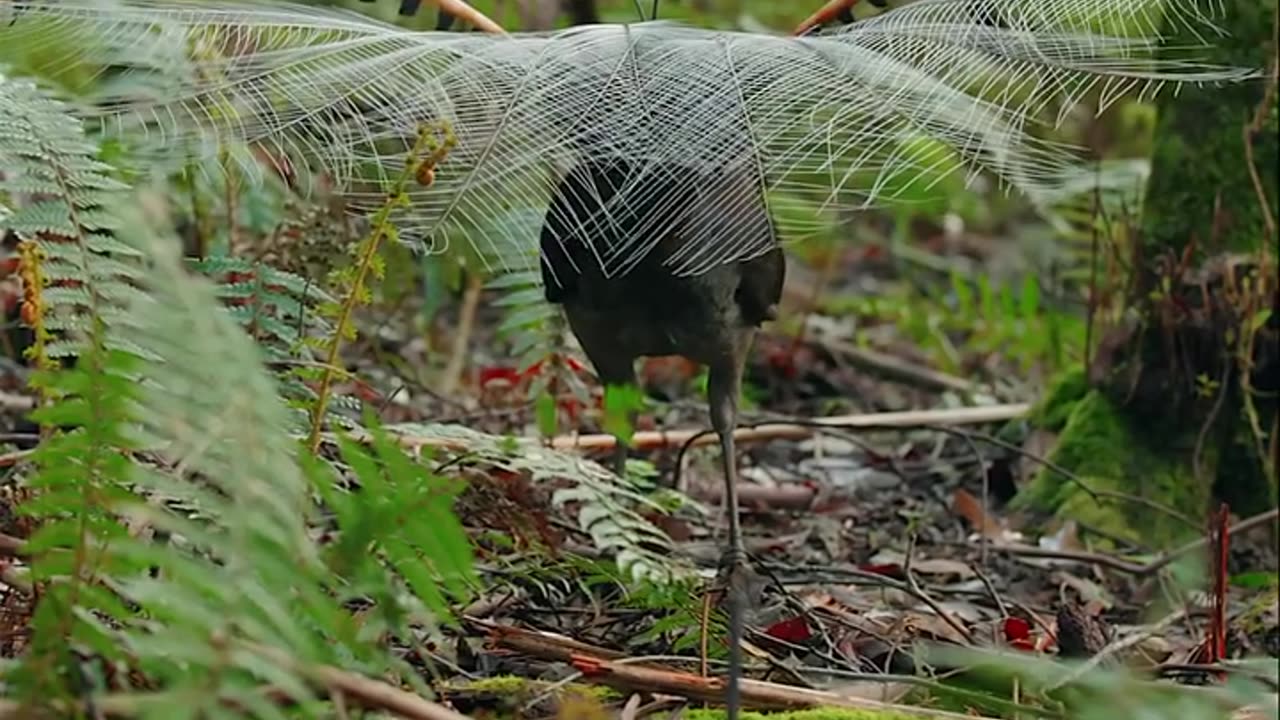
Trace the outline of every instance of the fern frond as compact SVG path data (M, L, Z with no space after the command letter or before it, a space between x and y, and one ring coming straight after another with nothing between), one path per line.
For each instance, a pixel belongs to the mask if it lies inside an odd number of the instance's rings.
M0 227L18 234L24 283L24 319L36 332L33 363L38 369L30 381L46 400L31 416L47 430L31 457L35 468L22 485L17 511L36 525L25 547L39 592L25 661L13 679L19 697L39 705L75 701L79 660L73 652L86 647L115 662L123 656L102 619L129 615L123 603L101 583L110 574L139 572L144 566L116 555L115 548L128 537L115 509L132 496L128 488L133 466L128 454L135 446L124 432L134 397L132 369L137 358L110 342L106 329L123 325L122 310L138 294L131 284L143 274L138 251L114 240L111 253L101 253L96 231L113 228L118 223L107 205L122 198L124 186L108 178L108 167L93 160L96 150L64 105L46 96L29 83L0 79L0 165L6 173L3 202L13 209L0 214ZM74 357L74 366L63 370L54 359Z
M114 169L95 159L97 148L84 135L80 121L73 116L68 105L42 94L31 82L1 80L0 85L0 164L7 177L2 189L13 211L0 219L0 230L10 230L38 251L31 258L41 263L39 274L45 286L28 290L39 294L40 325L54 336L41 349L47 358L70 358L84 351L94 323L128 322L121 309L135 297L142 268L137 250L115 240L111 234L120 224L109 205L120 198L127 187L110 176Z
M379 208L421 123L446 122L457 133L458 147L393 220L406 241L437 249L463 237L478 255L505 272L512 257L518 268L535 248L552 189L569 167L620 159L636 169L599 211L555 219L587 237L593 227L616 226L618 238L610 247L595 247L596 260L607 276L627 272L650 248L657 235L650 223L627 221L639 207L652 219L691 214L715 192L726 206L795 194L818 198L824 207L865 207L887 199L914 183L934 184L940 174L988 172L1035 199L1050 198L1076 159L1072 150L1044 139L1033 131L1046 120L1058 121L1073 102L1096 90L1104 107L1121 94L1153 92L1168 83L1234 81L1256 75L1254 70L1212 67L1197 60L1194 48L1182 60L1152 53L1169 26L1199 28L1206 38L1217 32L1210 11L1193 0L920 0L839 30L798 38L691 28L668 23L593 25L540 35L413 32L342 11L266 3L36 1L10 3L17 21L0 28L0 39L66 48L49 70L78 63L110 68L118 75L149 80L104 95L91 113L112 133L130 127L147 131L168 156L223 146L210 138L234 138L290 160L292 168L317 169L346 187L354 209ZM746 233L735 222L703 223L688 252L671 264L674 273L695 273L765 251L772 239ZM807 231L804 222L778 228L784 240ZM261 163L244 162L246 178L263 172ZM1055 118L1044 117L1050 103L1062 107Z
M463 426L431 424L398 424L387 429L429 439L433 444L462 449L472 461L515 474L527 474L533 482L567 481L570 485L556 490L552 496L552 503L575 511L579 527L591 537L597 548L614 555L621 570L637 580L646 579L663 582L686 573L688 569L671 558L672 546L670 537L639 513L639 509L665 514L666 508L643 494L643 488L630 478L619 478L599 464L574 455L549 449L532 440L490 435Z
M219 298L230 314L258 345L269 365L274 367L284 395L295 408L295 426L303 429L308 421L306 409L312 407L317 394L305 381L316 358L310 342L316 338L330 336L333 331L332 325L320 311L321 306L334 303L332 296L319 286L293 273L281 270L263 262L234 256L216 255L191 263L193 268L213 281ZM353 418L331 415L330 420L351 423ZM349 403L340 403L338 409L345 409Z
M296 702L301 717L328 717L332 709L317 701L306 666L323 663L421 685L414 672L382 644L388 636L413 643L412 625L446 616L449 606L471 590L469 541L450 514L453 492L389 442L376 443L377 464L355 447L345 450L359 480L398 502L391 511L428 522L415 531L389 521L385 503L342 503L335 533L375 548L352 579L337 574L343 567L313 537L311 523L318 515L312 492L335 488L334 469L311 461L304 470L277 385L263 367L263 354L228 311L219 306L213 285L183 271L176 241L155 235L142 214L122 191L118 221L106 246L138 259L138 271L109 270L130 280L129 291L116 297L93 286L61 288L63 304L80 303L87 319L75 366L38 374L56 399L36 416L45 424L64 428L33 453L37 470L26 482L36 493L20 509L41 522L25 548L40 592L29 651L5 676L6 689L33 705L57 712L81 706L84 694L81 652L88 650L127 670L140 672L160 691L146 698L148 716L281 717L282 710L260 692L267 684ZM29 123L0 127L0 146L7 147L28 128L58 122L61 109L28 86L0 85L0 105ZM75 164L56 152L41 152L47 174L32 156L23 173L62 182L59 171ZM358 619L345 608L347 602L373 599L377 617ZM68 125L65 146L89 156L94 149ZM93 239L80 232L79 248L93 248ZM77 231L85 224L74 217L68 227ZM93 177L106 177L92 161Z
M369 470L353 449L347 452L361 482L374 483L389 496L418 503L394 507L399 514L420 508L434 523L414 535L401 524L375 521L386 509L377 503L338 503L337 537L357 537L367 555L353 576L341 576L343 552L327 552L314 540L311 522L317 519L313 490L335 500L333 468L299 456L287 406L278 398L278 386L262 365L262 353L233 317L219 306L213 285L183 271L173 242L157 241L149 248L154 267L143 283L146 292L129 307L139 322L115 331L156 358L140 368L134 417L138 442L165 459L157 469L136 472L132 480L151 500L121 507L127 514L184 541L180 546L138 540L121 546L117 553L159 568L157 573L113 578L113 588L143 611L147 620L127 622L120 640L145 671L194 712L225 715L225 698L243 699L262 684L272 684L297 701L310 700L314 691L299 672L265 660L257 645L284 652L299 663L327 663L376 676L393 673L406 682L417 682L413 672L380 644L386 635L412 640L410 624L441 617L466 584L471 561L465 535L448 525L442 513L451 503L407 457L380 446L378 460L387 470ZM359 621L344 608L346 601L373 600L376 612ZM280 711L268 703L246 703L251 717L270 717ZM449 593L422 589L423 577L439 578ZM326 711L312 703L301 707L305 717L322 717ZM197 513L178 513L174 507L196 508ZM384 551L368 554L370 542Z

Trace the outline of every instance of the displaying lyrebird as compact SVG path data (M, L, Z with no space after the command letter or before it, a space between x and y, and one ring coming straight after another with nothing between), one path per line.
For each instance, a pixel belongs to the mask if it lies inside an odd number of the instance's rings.
M775 312L785 271L779 241L802 238L824 209L869 206L916 181L934 182L949 171L987 172L1039 202L1049 201L1075 165L1072 152L1033 133L1047 107L1065 108L1092 91L1104 106L1122 92L1154 89L1166 81L1234 80L1248 73L1153 55L1165 24L1212 26L1194 2L1155 0L921 0L860 23L800 38L690 28L668 23L587 26L547 33L502 35L410 31L347 12L262 3L57 0L8 3L17 19L0 29L0 39L49 44L54 64L86 63L126 70L85 113L113 132L132 125L147 132L161 158L237 143L262 146L344 186L356 211L384 204L383 181L402 170L407 149L423 124L448 130L457 144L393 217L401 237L430 248L460 239L497 272L541 262L547 299L563 305L575 333L606 384L632 381L634 360L641 355L682 354L709 365L711 418L721 440L729 521L729 567L744 567L734 485L733 431L743 363L757 326ZM250 178L263 168L246 160L240 168ZM731 573L740 606L742 573ZM741 640L740 613L735 613L733 640ZM774 212L785 202L809 212Z

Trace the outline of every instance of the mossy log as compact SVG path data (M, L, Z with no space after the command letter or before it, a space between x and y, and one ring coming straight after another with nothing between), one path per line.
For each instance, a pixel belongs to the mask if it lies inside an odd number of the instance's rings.
M1082 483L1046 466L1020 494L1016 505L1072 516L1115 535L1159 546L1200 533L1211 502L1225 501L1240 516L1274 507L1280 494L1276 473L1277 397L1280 392L1280 301L1276 277L1277 169L1280 165L1275 82L1277 9L1274 0L1226 0L1222 25L1229 35L1196 38L1188 28L1170 36L1168 47L1182 49L1206 40L1214 44L1206 59L1214 63L1255 68L1268 74L1266 79L1223 86L1187 87L1159 98L1151 168L1128 294L1129 318L1104 332L1089 366L1063 375L1033 415L1033 424L1058 434L1048 459ZM1148 502L1095 497L1082 487L1139 497Z

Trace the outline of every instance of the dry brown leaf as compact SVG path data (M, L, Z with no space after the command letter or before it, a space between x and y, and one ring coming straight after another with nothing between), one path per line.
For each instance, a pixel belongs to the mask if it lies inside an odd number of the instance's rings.
M1006 528L1002 519L984 508L980 499L963 488L957 488L953 494L953 511L968 522L971 528L982 536L997 542L1004 541Z

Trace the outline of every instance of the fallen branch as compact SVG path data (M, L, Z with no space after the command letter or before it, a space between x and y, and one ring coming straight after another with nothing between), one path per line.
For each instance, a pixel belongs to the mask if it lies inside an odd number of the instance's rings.
M467 716L381 681L326 665L313 665L301 663L282 650L245 642L242 647L278 665L294 671L328 694L338 693L348 702L370 710L376 710L410 720L471 720ZM152 693L122 693L97 696L71 707L59 704L51 708L41 708L12 700L0 699L0 720L27 720L84 715L91 706L97 717L128 718L153 713L158 706L181 703L189 704L190 700L162 692ZM274 687L265 686L257 690L277 704L288 704L292 700ZM221 704L231 709L244 709L243 703L233 696L220 699Z
M18 450L0 455L0 467L7 467L15 465L29 457L33 452L32 448L25 450Z
M607 660L587 655L574 655L569 662L588 680L626 691L683 696L688 699L708 703L723 703L726 686L724 679L703 677L694 674ZM974 716L897 704L744 678L740 681L742 707L762 710L788 710L823 707L832 707L889 712L913 717L948 720L975 720Z
M329 691L338 691L348 700L363 707L391 713L410 720L471 720L467 716L381 681L326 665L313 665L301 663L288 654L278 649L260 645L246 643L244 647L282 667L289 668Z
M26 556L26 541L20 538L9 535L4 533L0 533L0 557L6 557L13 558Z
M800 424L783 421L771 421L740 428L734 432L737 443L785 439L804 439L812 436L816 429L827 427L846 429L910 428L931 425L951 425L980 424L1010 420L1024 415L1030 408L1029 404L1018 403L986 406L857 414L819 418ZM719 442L714 434L702 429L684 429L668 431L646 431L634 433L630 441L630 447L637 449L706 445ZM555 449L575 449L595 451L611 450L617 444L614 436L606 434L560 436L553 439L550 445Z
M491 642L500 647L543 659L569 663L571 658L577 655L587 655L608 659L619 659L625 657L624 653L585 643L554 633L525 629L484 620L470 616L464 616L464 621L475 628L488 634Z
M708 703L723 703L726 688L724 679L676 671L655 662L632 662L619 652L587 644L553 633L529 630L472 618L465 618L467 623L488 633L491 640L498 647L541 659L572 664L588 682L608 685L624 691L636 691L662 695L673 695ZM761 681L742 679L741 684L743 706L758 709L792 709L818 707L836 707L890 711L922 718L953 720L972 720L976 717L902 705ZM689 657L691 663L699 658Z

